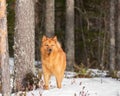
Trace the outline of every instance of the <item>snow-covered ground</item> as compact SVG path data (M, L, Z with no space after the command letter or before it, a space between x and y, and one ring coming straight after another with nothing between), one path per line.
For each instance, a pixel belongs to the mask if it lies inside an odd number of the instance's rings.
M62 88L60 89L59 90L56 86L56 81L54 76L51 77L50 84L50 89L48 90L39 89L28 92L27 92L25 96L120 96L120 81L115 79L105 77L103 76L107 73L105 72L100 71L96 70L92 70L95 72L93 72L94 74L92 75L99 73L100 77L96 78L71 78L73 77L68 78L64 78L62 84ZM70 72L66 72L66 74L72 76L76 73ZM19 96L21 95L15 94L10 95L13 96ZM12 63L13 62L12 59L9 61ZM9 68L12 70L13 67ZM12 65L14 64L10 64ZM68 77L70 76L66 76Z
M32 91L26 93L27 96L120 96L120 81L114 80L116 79L108 78L74 78L68 79L64 78L62 85L64 86L60 89L56 88L56 82L54 77L52 77L50 83L51 81L50 86L51 86L49 90L45 90L39 89ZM13 95L11 96L15 96L17 95ZM43 95L40 95L41 94Z

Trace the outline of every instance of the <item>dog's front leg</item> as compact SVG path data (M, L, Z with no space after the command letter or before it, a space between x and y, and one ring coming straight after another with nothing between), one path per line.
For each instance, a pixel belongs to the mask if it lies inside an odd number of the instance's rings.
M44 68L43 69L44 81L45 82L44 89L47 90L49 89L49 84L50 76L50 72L48 71Z
M63 77L62 74L58 73L60 74L56 74L55 78L56 76L57 88L61 88L61 85Z

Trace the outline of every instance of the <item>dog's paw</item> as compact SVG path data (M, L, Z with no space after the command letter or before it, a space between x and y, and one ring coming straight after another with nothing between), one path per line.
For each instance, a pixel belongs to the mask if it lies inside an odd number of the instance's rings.
M44 90L48 90L50 88L48 86L44 85L43 89L44 87Z

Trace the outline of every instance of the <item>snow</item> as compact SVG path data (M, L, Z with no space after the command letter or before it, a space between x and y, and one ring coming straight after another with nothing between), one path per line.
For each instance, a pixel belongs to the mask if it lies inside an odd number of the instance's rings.
M50 82L50 89L48 90L44 90L41 88L32 91L26 92L26 95L24 96L120 96L120 81L109 77L109 78L104 76L107 74L106 71L101 71L97 69L89 69L92 70L94 76L95 75L97 74L100 77L94 78L96 77L92 78L73 78L76 73L74 72L65 72L65 78L63 80L62 84L62 88L60 89L59 90L56 86L56 80L54 76L51 77ZM18 93L10 95L13 96L19 96L18 94L22 93L20 92ZM13 60L11 59L10 61L12 66L13 66ZM13 70L13 68L14 67L10 67L11 70Z
M62 84L63 85L61 89L59 89L56 87L56 83L55 78L53 75L50 81L50 89L48 90L39 89L31 91L26 93L26 96L120 96L120 81L110 78L68 78L70 79L64 78ZM15 96L17 95L13 95L11 96ZM18 94L17 96L19 96ZM43 95L40 95L41 94Z

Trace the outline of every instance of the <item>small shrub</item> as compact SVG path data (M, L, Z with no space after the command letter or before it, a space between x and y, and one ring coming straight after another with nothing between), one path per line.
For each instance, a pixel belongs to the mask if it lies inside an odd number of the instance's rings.
M29 74L26 74L22 82L23 87L22 90L23 91L28 91L39 88L39 86L40 78L39 78L32 73L27 73Z
M114 70L113 72L109 72L110 76L113 78L120 79L120 71Z
M83 64L79 65L81 66L75 65L74 66L75 70L77 73L78 74L74 77L77 78L77 77L84 78L91 78L91 71L88 71L88 68Z

